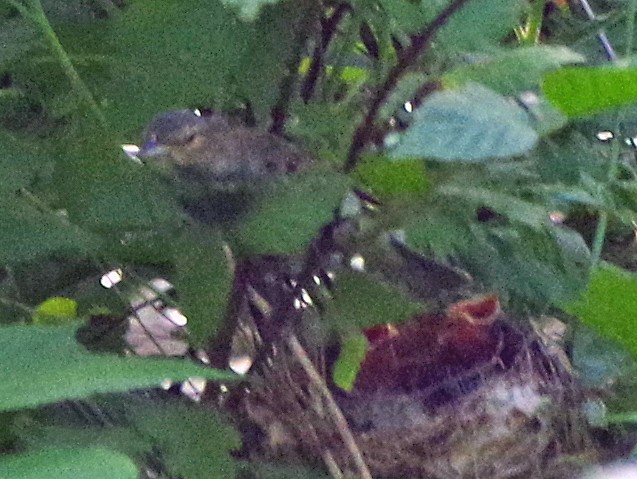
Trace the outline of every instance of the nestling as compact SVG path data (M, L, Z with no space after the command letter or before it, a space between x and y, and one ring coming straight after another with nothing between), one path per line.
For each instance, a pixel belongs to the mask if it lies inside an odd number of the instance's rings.
M218 113L207 116L200 116L189 110L181 110L162 113L153 118L144 135L144 144L139 153L140 157L146 160L156 159L155 163L161 167L175 169L177 175L188 180L196 179L198 183L208 182L217 186L236 186L259 180L304 170L312 163L312 159L285 140L266 131L234 124L226 117Z

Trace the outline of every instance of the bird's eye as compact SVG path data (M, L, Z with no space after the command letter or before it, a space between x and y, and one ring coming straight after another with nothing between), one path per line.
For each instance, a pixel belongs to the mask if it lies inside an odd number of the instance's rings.
M193 133L185 138L185 143L187 144L191 143L195 140L196 136L197 135Z

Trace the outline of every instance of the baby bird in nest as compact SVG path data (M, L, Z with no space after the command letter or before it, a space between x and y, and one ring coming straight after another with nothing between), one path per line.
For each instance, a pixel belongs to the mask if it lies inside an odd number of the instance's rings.
M175 172L177 176L191 183L205 184L223 189L231 189L257 181L306 170L312 163L312 158L303 153L290 143L266 131L237 124L218 112L203 117L187 109L162 113L154 117L145 132L143 145L138 156L162 169Z

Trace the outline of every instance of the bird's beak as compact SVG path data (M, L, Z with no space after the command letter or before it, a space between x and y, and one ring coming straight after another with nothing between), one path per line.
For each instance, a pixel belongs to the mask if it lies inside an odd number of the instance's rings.
M156 140L152 139L154 140L150 140L143 145L137 154L138 157L143 158L148 158L162 156L168 154L168 147L164 145L158 144Z

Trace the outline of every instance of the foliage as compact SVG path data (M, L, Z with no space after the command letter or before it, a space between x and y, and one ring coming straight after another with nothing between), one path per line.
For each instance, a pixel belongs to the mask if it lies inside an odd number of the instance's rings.
M137 470L134 463L124 454L106 449L78 448L73 450L67 449L45 449L34 453L18 455L2 459L0 468L7 477L19 477L34 479L44 476L59 479L71 477L81 477L95 479L105 478L126 479L133 479L138 477Z
M2 411L29 407L69 398L81 398L100 392L121 391L156 386L168 377L177 380L184 380L192 376L199 375L214 379L232 379L232 375L210 369L205 369L189 363L169 359L155 360L143 358L122 358L114 356L103 356L86 353L76 341L74 335L77 325L52 327L48 326L34 326L15 325L2 327L1 345L6 355L5 366L1 374L2 384L2 397L0 404ZM27 376L30 381L23 381Z
M191 347L223 341L233 288L233 266L257 254L300 259L325 225L340 215L351 220L357 230L344 249L364 255L366 271L342 274L319 309L329 332L347 339L334 379L346 389L353 382L364 351L358 330L380 322L399 321L430 306L422 297L452 297L453 271L444 282L440 262L467 270L476 280L476 289L497 292L508 310L536 314L562 308L634 353L637 336L628 319L635 315L633 273L599 265L608 235L630 232L637 207L635 151L623 138L636 136L633 56L635 2L590 2L606 15L596 24L543 0L363 1L333 3L281 0L91 0L0 0L0 285L0 341L4 354L0 400L4 436L0 476L27 477L60 471L59 477L102 477L97 465L111 477L131 477L131 459L180 478L233 477L240 467L228 452L238 447L238 433L212 409L126 396L93 396L155 386L166 377L228 379L218 370L201 368L179 359L155 361L87 351L74 339L78 322L125 316L142 283L161 276L173 283L179 296L160 298L186 313ZM201 224L193 219L173 185L122 154L120 144L138 142L145 124L158 112L184 108L214 109L230 113L290 138L317 158L320 165L313 171L257 186L246 196L215 192L216 208L242 211L230 221ZM434 279L424 283L431 294L412 294L419 288L402 283L387 253L392 241L427 256ZM98 410L121 414L115 425L81 423L75 414L54 409L66 399L94 401ZM120 268L136 278L135 287L105 290L96 282L110 268ZM607 65L594 35L602 26L623 60ZM254 477L300 477L282 468L254 465ZM350 191L362 191L381 202L365 207ZM584 346L573 354L584 369L588 363ZM615 138L602 143L595 134L609 130Z

